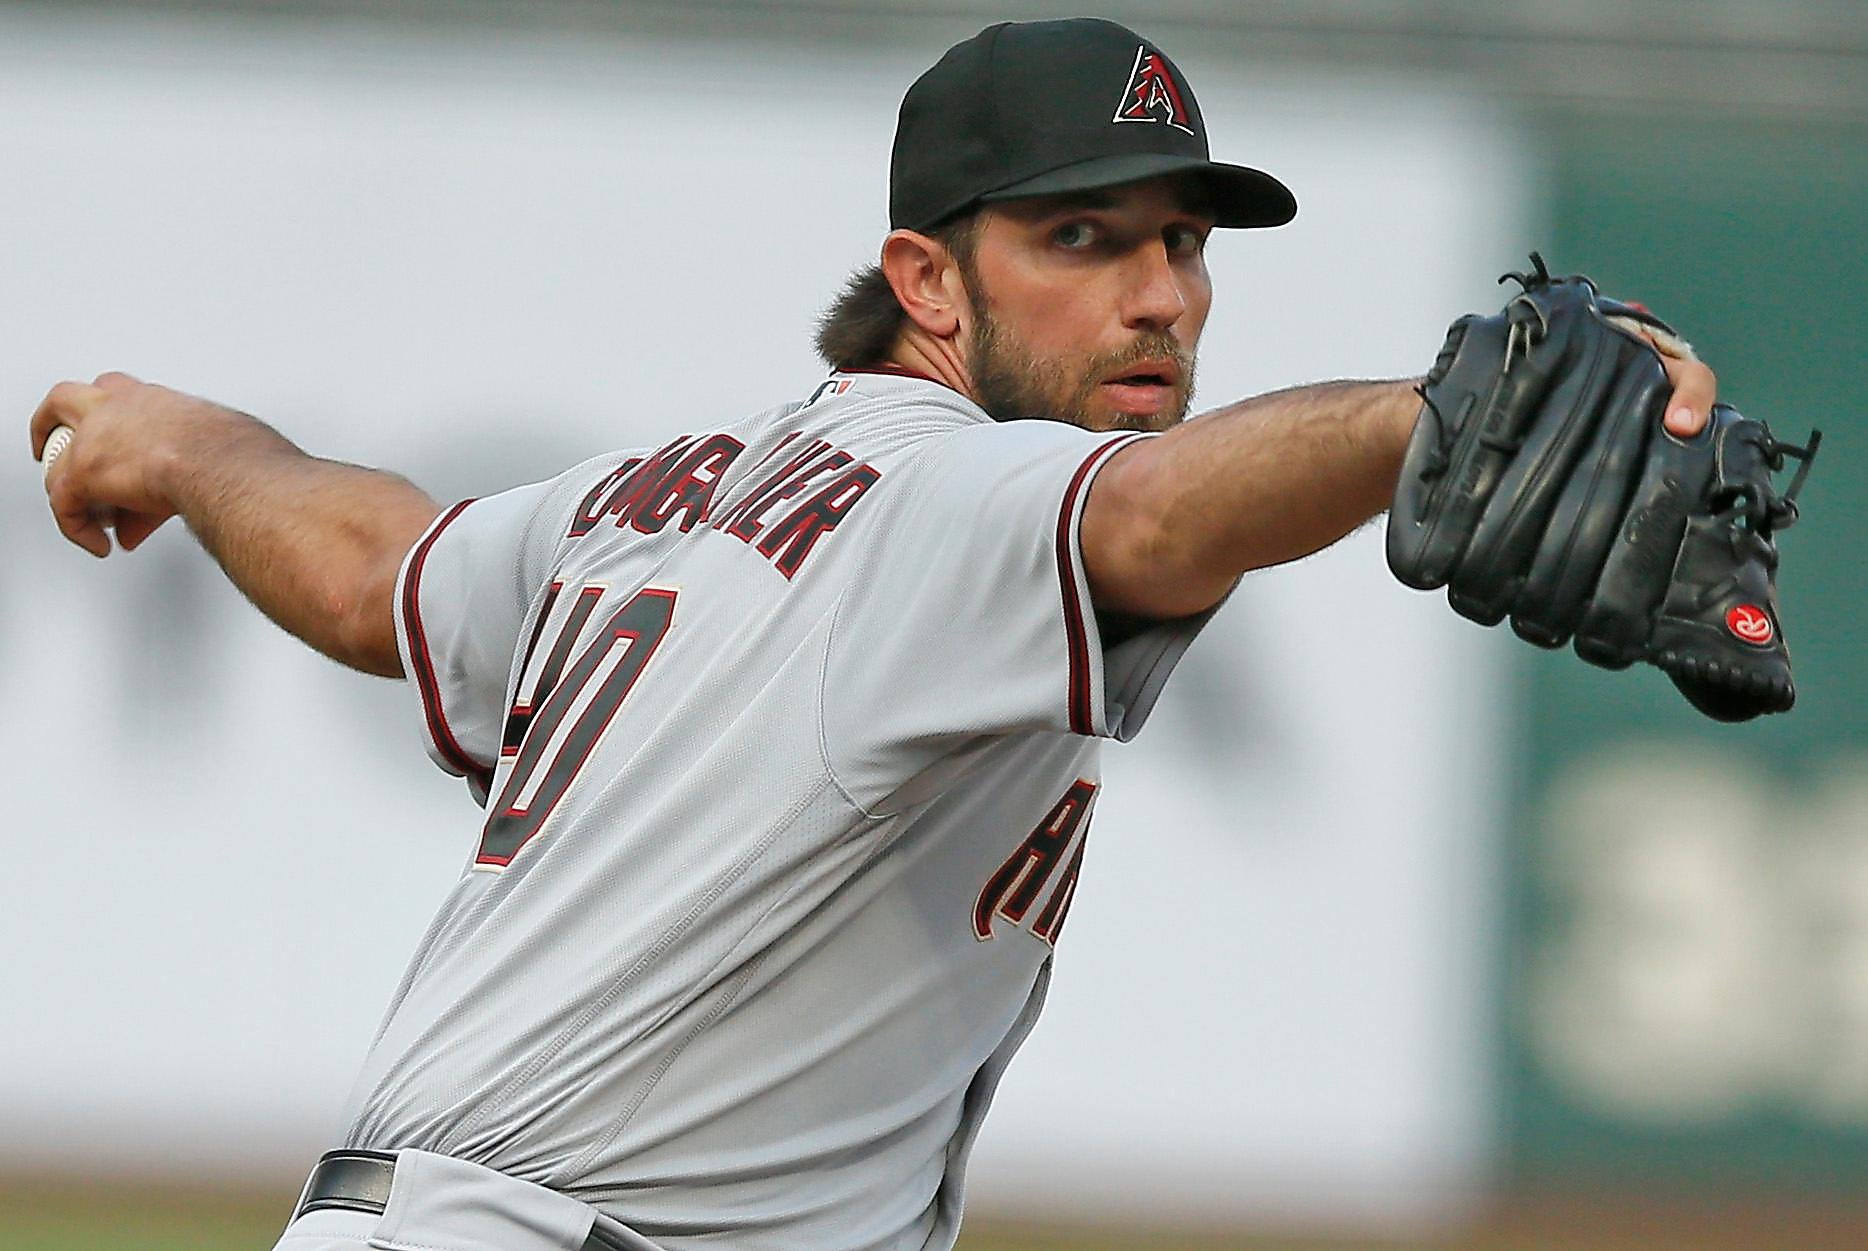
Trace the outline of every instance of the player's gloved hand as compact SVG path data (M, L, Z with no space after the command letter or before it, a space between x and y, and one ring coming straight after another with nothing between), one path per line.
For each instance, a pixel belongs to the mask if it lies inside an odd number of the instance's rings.
M64 382L52 388L33 415L30 428L33 456L40 459L50 435L59 425L72 429L71 441L45 473L48 499L59 529L71 542L102 558L112 550L106 527L114 524L118 544L127 551L137 547L176 512L168 484L183 433L232 414L218 405L118 373L105 373L92 383Z
M1533 272L1512 277L1524 288L1498 315L1457 320L1421 391L1425 402L1408 450L1388 528L1388 560L1397 578L1422 590L1446 586L1454 609L1488 626L1509 615L1519 636L1551 649L1572 641L1585 660L1615 669L1644 659L1664 669L1697 709L1720 720L1739 720L1788 709L1796 697L1777 607L1775 533L1796 519L1794 499L1820 435L1801 448L1777 442L1766 425L1719 404L1701 421L1694 402L1711 399L1711 376L1672 330L1645 310L1602 298L1587 277L1552 278L1535 254ZM1790 489L1778 494L1772 477L1789 456L1805 461Z

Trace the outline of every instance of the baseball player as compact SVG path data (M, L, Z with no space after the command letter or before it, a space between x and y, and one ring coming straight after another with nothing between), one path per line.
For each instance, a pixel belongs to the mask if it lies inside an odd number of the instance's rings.
M960 1221L966 1157L1002 1073L1039 1014L1099 794L1099 743L1137 734L1180 655L1242 573L1324 547L1386 508L1419 404L1411 381L1321 384L1247 401L1186 423L1195 349L1212 297L1202 251L1214 227L1275 227L1295 214L1293 194L1266 172L1213 161L1192 89L1157 45L1110 21L996 25L950 50L905 96L890 173L892 233L826 317L818 338L835 372L761 414L578 464L551 480L443 508L398 476L311 458L253 418L117 374L54 387L32 421L35 454L63 426L47 489L62 532L100 557L111 551L102 510L126 549L178 514L256 605L318 650L365 671L408 679L430 755L485 804L464 869L395 990L349 1101L343 1141L313 1171L280 1248L855 1250L951 1247ZM1705 366L1674 362L1678 428L1696 429L1713 399Z

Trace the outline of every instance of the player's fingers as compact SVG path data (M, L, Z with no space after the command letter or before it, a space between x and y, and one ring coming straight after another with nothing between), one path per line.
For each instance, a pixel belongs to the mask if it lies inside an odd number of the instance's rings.
M1716 396L1716 378L1711 369L1701 361L1663 356L1662 363L1674 388L1664 420L1665 428L1677 437L1691 438L1706 427Z
M156 530L167 521L172 514L162 515L118 512L115 519L114 530L118 546L125 551L135 550Z
M84 417L107 393L97 386L74 382L61 382L51 389L35 411L30 423L31 448L35 460L41 458L46 438L59 425L77 427Z
M111 543L103 527L93 514L88 501L76 487L70 475L59 464L48 478L47 487L48 501L59 529L68 540L101 558L109 555Z

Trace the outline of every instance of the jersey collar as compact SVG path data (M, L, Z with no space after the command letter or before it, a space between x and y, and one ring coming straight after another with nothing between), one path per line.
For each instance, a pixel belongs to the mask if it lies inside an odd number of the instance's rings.
M924 387L938 388L938 396L927 396L944 407L951 407L977 421L991 423L994 419L974 401L955 388L928 373L890 364L868 368L833 370L830 379L846 379L868 394L876 394L879 386L882 391L894 391L898 394L918 392L926 395Z

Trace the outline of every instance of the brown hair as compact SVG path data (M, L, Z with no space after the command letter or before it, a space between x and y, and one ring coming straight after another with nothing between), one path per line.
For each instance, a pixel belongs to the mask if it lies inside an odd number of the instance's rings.
M814 338L815 349L832 368L846 370L872 368L885 360L907 318L879 264L871 264L852 273L839 295L820 316ZM950 219L925 233L952 252L970 291L976 287L972 267L982 217L975 211Z

